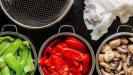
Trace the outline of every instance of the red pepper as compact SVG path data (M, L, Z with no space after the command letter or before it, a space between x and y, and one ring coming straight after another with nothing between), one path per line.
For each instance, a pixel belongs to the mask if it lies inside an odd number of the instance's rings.
M70 60L77 61L83 61L83 54L80 52L74 49L68 48L64 48L61 50L57 50L55 51L61 53L64 57Z
M51 75L45 67L43 67L42 70L45 75Z
M71 74L81 75L81 72L74 68L69 68L69 72L73 73Z
M56 49L61 50L64 48L67 48L68 46L63 42L59 42L56 46L55 50Z
M54 55L51 56L51 61L55 67L57 71L59 74L60 75L67 75L68 71L68 66L66 62L62 59Z
M44 66L45 64L45 62L47 58L46 56L45 56L41 58L38 63L40 66Z
M74 37L68 37L65 41L66 44L71 48L73 48L79 50L81 52L85 52L83 53L87 52L85 45L80 41L76 38Z
M92 64L88 64L91 63L91 59L89 54L85 54L84 56L83 65L83 74L85 74L88 70L90 67L88 66Z

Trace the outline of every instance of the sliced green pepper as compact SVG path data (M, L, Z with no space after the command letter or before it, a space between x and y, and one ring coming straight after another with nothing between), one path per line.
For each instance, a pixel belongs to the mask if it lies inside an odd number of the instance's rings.
M0 44L0 56L4 53L7 48L9 47L10 43L6 41L5 41L1 43Z
M5 40L10 41L14 41L14 39L12 37L8 36L3 36L5 37L0 37L0 42L3 42Z
M1 75L1 71L0 70L0 75Z
M22 45L23 46L20 46L21 55L20 56L20 63L18 64L18 68L16 72L17 74L15 75L21 75L24 70L24 68L28 59L27 60L28 56L28 48Z
M6 64L4 58L5 57L0 57L0 69L3 68Z
M30 45L28 41L23 41L23 45L28 46L26 47L30 48Z
M14 54L19 48L22 43L22 40L18 38L18 39L15 40L6 50L4 54L4 56L9 53L13 53Z
M31 72L35 70L35 68L32 57L31 52L30 53L28 57L26 65L24 69L25 73Z
M5 56L5 60L8 66L15 71L17 71L17 67L19 63L16 58L12 53L10 53Z
M11 75L10 72L10 68L9 70L8 66L6 66L2 68L1 71L1 75Z

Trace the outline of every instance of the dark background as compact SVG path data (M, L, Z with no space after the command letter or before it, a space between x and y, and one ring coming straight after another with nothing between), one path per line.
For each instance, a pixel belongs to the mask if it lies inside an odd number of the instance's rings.
M121 25L120 21L118 17L117 18L112 24L112 25L109 29L108 33L103 36L103 37L96 41L92 41L90 35L91 31L88 31L84 23L83 16L84 4L84 0L75 0L74 4L72 8L68 14L67 14L65 18L55 25L51 27L43 29L35 30L28 29L21 27L17 25L18 29L18 32L28 37L35 46L35 47L37 51L38 52L41 46L45 41L46 40L53 35L57 33L60 26L63 25L70 25L74 26L76 34L78 34L85 38L91 45L93 48L96 55L96 53L98 48L101 42L109 36L116 33L117 28L120 24ZM4 14L1 9L0 12L0 27L1 29L3 25L8 24L15 24L9 20ZM133 18L130 18L129 22L126 24L128 24L132 25L133 21ZM38 69L37 67L36 75L39 75ZM96 69L93 74L93 75L97 75Z

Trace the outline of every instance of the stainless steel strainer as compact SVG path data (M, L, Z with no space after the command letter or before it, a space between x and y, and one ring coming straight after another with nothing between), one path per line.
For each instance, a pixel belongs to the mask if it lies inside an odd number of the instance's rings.
M75 0L0 0L0 4L2 9L7 16L14 22L19 25L27 28L36 29L44 28L49 26L53 25L61 20L67 13L70 9L74 1Z

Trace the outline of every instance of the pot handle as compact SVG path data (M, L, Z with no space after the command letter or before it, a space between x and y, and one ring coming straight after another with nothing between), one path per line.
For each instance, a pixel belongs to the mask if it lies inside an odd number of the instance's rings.
M18 32L17 26L16 25L12 25L10 24L8 25L4 25L1 30L1 32L9 31L13 31L11 29L7 30L6 29L7 27L11 27L15 29L15 32Z
M133 27L129 25L120 25L117 29L117 33L120 32L120 31L123 27L123 31L125 31L125 30L131 32L133 32ZM128 29L129 30L127 30L127 29Z
M71 28L73 33L75 34L75 30L73 26L69 25L64 25L60 26L60 27L58 31L58 33L61 33L61 30L64 28L69 28L67 27Z

